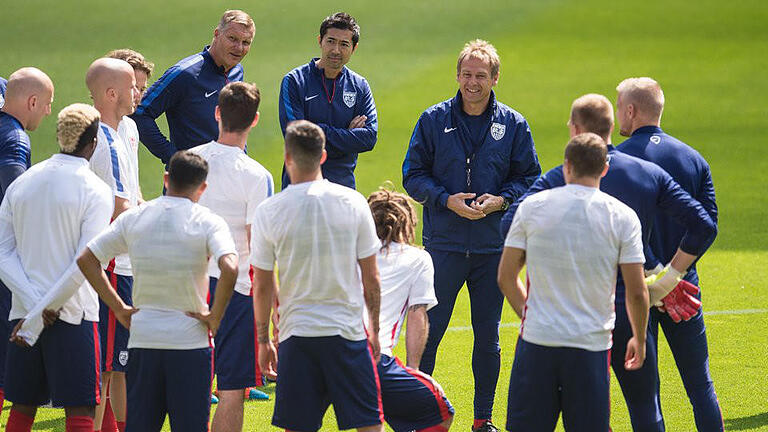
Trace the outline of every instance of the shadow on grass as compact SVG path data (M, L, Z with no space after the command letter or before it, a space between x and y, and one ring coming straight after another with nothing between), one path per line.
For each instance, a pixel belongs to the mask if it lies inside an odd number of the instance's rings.
M724 421L726 430L751 430L763 426L768 425L768 412L763 412L763 413L742 417L726 419Z

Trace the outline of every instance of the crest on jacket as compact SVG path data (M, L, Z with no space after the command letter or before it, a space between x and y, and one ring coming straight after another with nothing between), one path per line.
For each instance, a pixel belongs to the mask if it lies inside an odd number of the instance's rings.
M503 138L505 134L506 126L502 124L494 122L495 123L492 123L490 131L493 138L498 141L502 139Z
M350 92L344 91L343 94L343 101L347 107L351 108L355 105L356 99L356 92Z

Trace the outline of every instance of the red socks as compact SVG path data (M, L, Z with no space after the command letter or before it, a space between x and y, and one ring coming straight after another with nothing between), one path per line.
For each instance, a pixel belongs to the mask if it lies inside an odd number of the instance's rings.
M126 422L122 422L118 421L116 423L119 432L125 432L126 426Z
M94 423L94 419L90 417L86 416L72 416L66 418L66 432L89 432L93 431Z
M4 389L2 388L0 388L0 411L1 413L4 403Z
M104 414L102 421L101 432L118 432L118 429L109 398L106 399Z
M474 419L473 425L472 428L473 430L478 428L482 426L487 422L491 421L491 419Z
M441 425L436 425L434 426L417 430L417 432L448 432L448 429Z
M31 432L31 429L34 422L34 418L28 416L16 410L11 409L8 421L6 427L6 432Z

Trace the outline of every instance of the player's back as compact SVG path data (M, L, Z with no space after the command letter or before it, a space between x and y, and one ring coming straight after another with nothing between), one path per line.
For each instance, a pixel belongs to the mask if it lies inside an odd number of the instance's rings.
M631 250L626 240L632 236L641 245L639 220L632 210L618 200L596 189L573 184L548 190L529 197L521 204L509 235L516 231L524 232L529 293L521 333L526 341L547 346L568 346L592 350L604 350L610 347L610 334L614 320L614 292L618 265ZM643 262L642 248L638 247L633 262ZM523 228L518 230L514 224L520 224Z
M274 257L278 264L280 278L279 307L281 341L290 336L325 336L336 334L351 340L365 339L363 320L364 297L359 272L358 258L372 256L380 244L367 241L362 233L375 235L372 218L365 198L352 189L321 180L291 185L259 206L254 224L254 235L274 246ZM271 263L264 262L268 269Z

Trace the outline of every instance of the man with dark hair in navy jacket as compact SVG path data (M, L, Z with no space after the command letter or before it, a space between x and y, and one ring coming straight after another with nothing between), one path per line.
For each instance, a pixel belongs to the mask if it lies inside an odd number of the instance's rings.
M659 166L616 150L609 142L614 125L613 111L610 101L603 95L589 94L576 99L573 103L568 124L572 136L586 132L596 133L608 143L609 169L600 184L600 189L618 199L635 211L640 221L647 269L660 265L660 259L669 264L661 281L648 285L652 304L659 301L673 313L680 311L682 320L696 315L699 303L687 293L677 283L688 267L709 247L716 233L716 226L703 206L689 195ZM660 406L656 338L650 330L646 336L646 361L640 369L629 371L624 368L627 343L633 335L625 306L624 280L619 276L615 292L616 316L611 357L612 367L622 389L629 412L633 429L639 431L664 431L664 424ZM651 234L656 231L654 221L661 213L678 222L680 232L673 252L668 256L659 256L650 245ZM557 166L538 179L524 196L514 203L503 217L501 229L505 232L509 229L518 206L526 197L541 191L565 185L562 166Z
M494 47L486 41L476 40L467 44L460 54L457 64L457 80L460 88L455 97L426 109L416 124L403 165L403 185L409 194L424 205L423 243L432 258L435 269L435 287L438 304L429 311L430 333L420 365L422 372L432 375L438 346L447 328L458 293L466 281L470 295L474 341L472 360L475 383L473 430L487 432L499 430L490 422L500 364L499 326L503 300L496 281L496 274L503 246L503 237L499 229L499 223L504 209L527 190L541 172L529 126L522 115L496 100L492 87L498 83L500 62Z
M169 69L148 89L136 111L131 117L136 123L142 143L166 165L176 151L191 148L215 140L218 136L218 124L213 114L218 103L218 93L229 81L243 81L243 68L240 63L249 51L254 35L255 27L250 15L240 10L228 10L223 15L214 31L213 41L203 51L181 60ZM164 136L157 125L156 119L165 112L169 130L170 140Z
M658 83L653 78L628 78L619 84L616 105L621 135L630 137L618 146L617 150L657 164L674 178L679 185L701 203L716 225L718 215L715 192L708 163L697 151L679 140L665 133L659 126L664 104L664 94ZM702 311L688 321L677 323L660 310L652 309L649 321L651 331L656 336L660 325L668 342L693 409L697 431L722 431L724 427L721 411L709 369L708 347ZM662 262L670 259L684 232L676 221L664 215L658 215L649 241L653 251ZM698 275L694 264L683 278L691 283L699 285Z
M372 150L377 140L378 123L376 108L370 87L366 79L345 66L355 51L360 37L360 28L354 18L342 11L327 17L321 24L318 40L322 56L288 72L283 79L280 90L279 105L279 115L281 128L284 135L289 122L302 119L310 121L321 127L326 137L327 160L321 165L323 177L331 181L354 189L356 184L354 175L358 154ZM287 173L283 168L282 183L283 188L292 183Z

